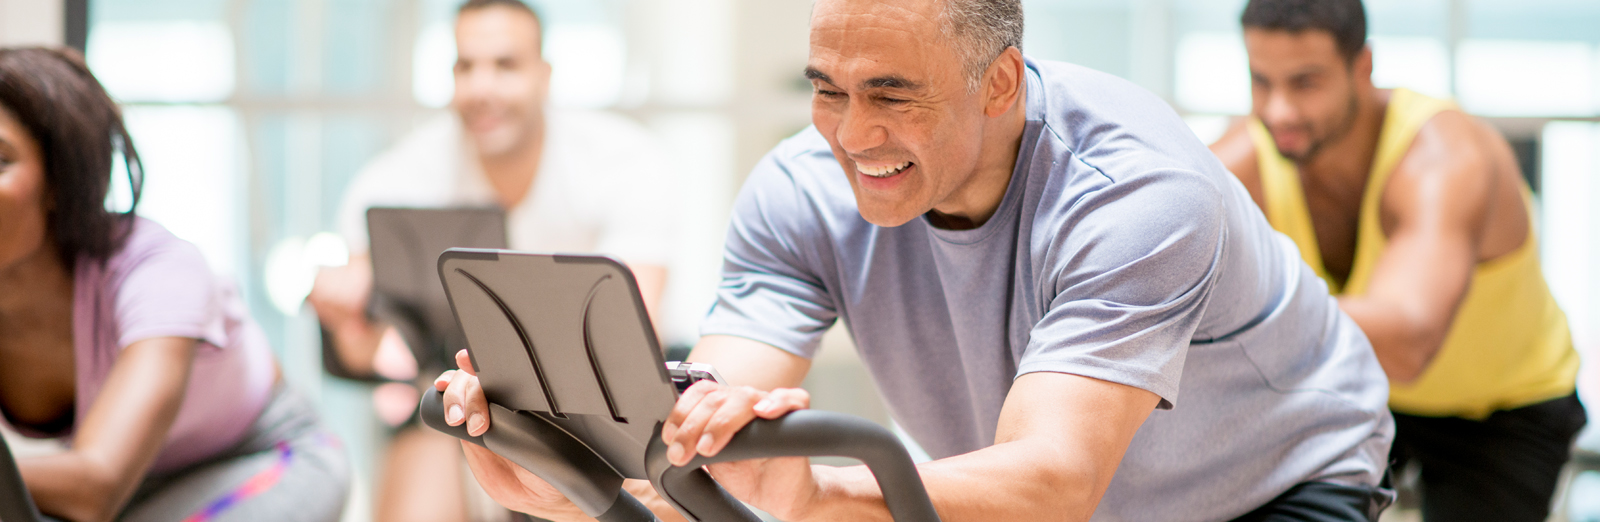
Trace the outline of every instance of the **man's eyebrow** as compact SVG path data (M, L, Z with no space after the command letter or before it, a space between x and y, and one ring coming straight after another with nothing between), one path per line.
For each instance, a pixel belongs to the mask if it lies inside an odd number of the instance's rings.
M918 90L922 88L922 85L918 83L897 75L884 76L871 78L862 82L862 88L866 89L883 88L909 90Z
M830 77L816 68L808 66L804 71L804 76L809 80L815 80L830 84L835 84Z

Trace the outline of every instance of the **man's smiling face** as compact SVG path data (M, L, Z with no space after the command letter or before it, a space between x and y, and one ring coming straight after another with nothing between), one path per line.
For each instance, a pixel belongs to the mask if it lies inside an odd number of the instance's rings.
M961 57L941 30L942 0L821 0L815 6L812 19L810 56L806 73L814 88L813 121L848 176L862 217L879 226L898 226L931 210L946 210L977 174L985 115L981 95L969 89Z

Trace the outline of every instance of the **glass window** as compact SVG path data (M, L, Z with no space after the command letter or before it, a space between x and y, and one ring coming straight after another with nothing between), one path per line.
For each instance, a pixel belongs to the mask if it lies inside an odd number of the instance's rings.
M1550 288L1567 314L1579 346L1594 346L1600 325L1600 310L1594 298L1600 294L1600 279L1593 268L1600 265L1600 214L1593 202L1600 199L1600 124L1581 122L1553 122L1546 125L1542 134L1541 210L1541 252L1545 272L1552 283Z
M1578 41L1474 40L1463 41L1458 48L1456 90L1464 108L1473 113L1492 116L1587 116L1595 113L1595 62L1593 45Z
M1026 22L1024 48L1029 55L1042 59L1066 61L1126 78L1130 77L1132 63L1131 52L1133 20L1130 7L1134 2L1103 0L1094 0L1066 2L1036 0L1025 2Z
M1374 36L1368 40L1373 52L1374 68L1372 78L1375 85L1381 88L1404 87L1430 96L1447 98L1452 96L1450 85L1450 58L1446 44L1438 38L1409 36Z
M1193 112L1229 114L1248 114L1252 108L1248 59L1243 42L1238 33L1214 32L1197 32L1185 35L1178 42L1176 53L1175 96L1180 107Z
M104 21L96 25L88 41L87 61L97 77L113 97L123 102L170 102L207 103L225 101L234 91L234 49L231 30L219 21L179 20L133 20L129 21Z

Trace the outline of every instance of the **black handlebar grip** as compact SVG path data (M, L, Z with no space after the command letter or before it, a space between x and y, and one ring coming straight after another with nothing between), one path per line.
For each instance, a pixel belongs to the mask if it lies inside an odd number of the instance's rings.
M39 522L45 519L37 509L26 486L4 439L0 437L0 520L7 522Z
M422 421L429 427L440 432L477 445L481 447L486 447L482 437L475 437L470 435L465 423L460 426L451 426L446 423L442 399L442 393L430 385L425 391L419 405L419 415Z
M516 412L493 404L489 407L490 427L481 437L471 437L464 426L448 426L444 419L442 394L430 386L425 390L419 406L419 414L428 426L444 433L481 446L513 462L547 482L587 514L605 522L660 522L645 506L621 488L624 479L591 450L569 434L536 415Z
M647 467L653 484L661 495L686 515L698 520L719 521L726 519L756 520L750 512L735 502L731 511L727 504L729 496L699 467L715 463L762 458L813 456L838 456L856 459L867 465L881 489L890 514L899 522L936 522L940 520L925 489L915 465L904 447L894 435L871 421L850 415L813 410L799 410L775 420L756 419L736 434L715 457L698 456L684 467L672 466L666 459L666 446L658 436L653 438L647 451Z

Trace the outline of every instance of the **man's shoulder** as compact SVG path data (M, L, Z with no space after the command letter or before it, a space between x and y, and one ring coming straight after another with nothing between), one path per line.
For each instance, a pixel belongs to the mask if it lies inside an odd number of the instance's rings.
M842 186L848 192L848 183L828 143L814 127L809 126L796 134L783 140L770 150L751 173L750 182L764 184L778 183L802 192L835 191Z
M753 169L740 192L735 213L746 218L759 218L774 223L785 223L790 232L819 231L824 228L866 224L859 214L851 187L825 139L811 126L780 142Z
M393 183L395 176L409 176L425 173L435 175L442 170L453 172L461 160L462 133L459 122L453 115L443 114L425 121L404 135L391 146L368 161L359 173L359 177L381 176Z
M1039 97L1043 112L1035 117L1042 121L1044 138L1058 140L1067 154L1115 179L1122 175L1156 169L1180 168L1203 172L1224 170L1214 156L1166 101L1134 83L1112 75L1073 64L1045 61L1032 61L1038 71L1043 91Z
M391 146L370 159L357 173L346 192L346 198L367 199L375 203L421 205L439 198L435 204L443 204L450 191L445 188L452 186L463 168L462 147L462 134L459 123L453 115L445 114L426 121L403 136Z

